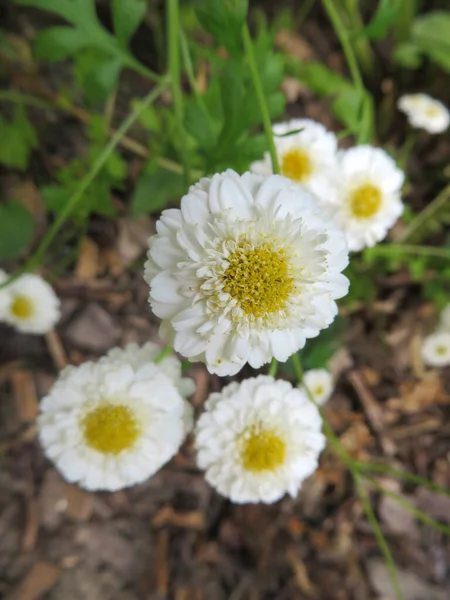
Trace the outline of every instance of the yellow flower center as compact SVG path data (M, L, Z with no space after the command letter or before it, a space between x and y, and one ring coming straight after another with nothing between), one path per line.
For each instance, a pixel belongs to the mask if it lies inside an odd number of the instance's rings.
M311 161L308 155L305 151L298 149L291 149L282 156L281 167L281 173L286 177L297 182L303 181L311 175L312 169Z
M426 109L426 114L427 116L432 118L438 116L440 112L440 110L437 106L431 105Z
M286 453L286 445L283 439L271 430L257 430L252 427L249 437L245 439L241 455L243 467L248 471L259 473L265 471L272 471L282 465L285 459Z
M373 217L378 211L380 209L382 196L379 188L371 184L364 184L356 189L351 196L350 205L353 215L358 218L365 218L367 219Z
M23 319L27 319L32 316L34 312L34 308L33 304L27 297L19 295L15 297L11 306L11 312L16 318Z
M448 353L448 349L447 347L443 345L440 345L436 347L436 354L440 356L444 356Z
M116 455L123 451L132 447L139 436L140 432L140 428L135 416L131 410L125 405L117 405L105 402L90 412L83 418L82 423L84 438L87 445L95 450L104 454L112 454Z
M272 313L283 309L288 298L294 288L293 278L291 273L292 269L288 261L284 250L274 249L269 243L264 243L254 248L244 241L239 243L237 248L228 258L228 267L223 276L224 290L237 300L242 310L247 314L259 318L268 313Z
M319 385L315 387L312 392L314 396L320 396L325 392L324 387L323 385Z

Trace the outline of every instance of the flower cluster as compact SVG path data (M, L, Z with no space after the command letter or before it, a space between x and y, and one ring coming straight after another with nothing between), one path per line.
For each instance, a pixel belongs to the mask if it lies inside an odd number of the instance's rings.
M388 231L395 223L403 211L403 204L401 200L401 191L404 180L404 174L384 150L367 145L360 146L339 152L335 135L319 124L307 119L296 119L273 127L274 139L282 174L314 194L322 209L344 233L350 250L355 251L372 246L386 237ZM251 169L253 173L266 177L272 172L268 153L263 160L252 164Z
M421 350L423 360L427 365L435 367L444 367L450 365L450 304L441 312L440 320L437 328L435 332L424 338Z
M450 126L450 112L441 102L423 93L416 93L418 94L405 95L400 98L398 102L398 107L407 117L410 124L415 128L423 129L432 134L442 133Z
M38 275L26 274L19 277L0 289L0 320L12 325L19 331L24 333L43 334L52 329L60 317L60 302L52 287ZM8 275L0 269L0 284L7 281Z

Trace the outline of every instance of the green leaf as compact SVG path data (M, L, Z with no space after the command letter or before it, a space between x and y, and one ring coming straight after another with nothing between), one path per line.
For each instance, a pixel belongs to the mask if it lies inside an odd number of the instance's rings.
M213 147L217 144L218 132L219 128L215 126L209 114L204 111L194 98L191 102L186 103L185 112L185 125L186 129L199 144L201 150L206 151Z
M117 82L123 63L121 59L116 57L111 57L103 52L92 48L84 50L76 55L75 60L75 76L78 84L83 91L86 98L89 104L94 104L103 103L111 92L115 89Z
M95 0L14 0L19 5L31 6L54 13L74 24L79 24L85 22L85 24L91 24L98 21L95 6Z
M11 122L0 116L0 129L1 133L0 140L0 163L4 165L22 170L27 168L30 151L37 146L38 142L36 131L29 121L22 105L16 105L14 111L14 116Z
M89 45L90 40L83 30L73 28L66 26L56 26L44 30L38 33L33 43L34 55L39 59L44 59L50 61L58 61L63 60Z
M412 28L412 41L418 48L441 66L445 71L450 71L450 12L444 11L432 11L415 19Z
M242 30L246 19L248 7L248 0L208 0L208 2L204 2L201 8L197 9L197 16L204 29L209 32L218 43L224 46L235 56L239 56L241 52L241 42Z
M406 42L398 45L395 49L393 55L394 60L400 65L404 67L409 68L415 69L421 66L422 60L421 52L417 46L410 42Z
M112 13L114 30L118 39L123 47L127 47L128 44L131 38L137 29L145 14L147 7L147 0L112 0Z
M32 217L23 205L17 202L10 202L6 204L0 204L0 259L12 259L19 255L22 250L29 244L33 236L34 226Z
M132 211L134 215L138 215L160 210L165 207L170 200L176 198L178 202L180 198L186 191L183 176L166 170L158 166L155 161L150 161L147 166L136 187L132 199Z
M149 131L155 132L159 132L161 128L160 118L154 106L147 106L140 112L139 121L143 128ZM136 98L131 101L131 110L137 110L141 106L142 102L140 99Z
M361 32L371 39L378 40L383 39L387 34L390 27L396 19L400 9L401 9L402 3L397 0L380 0L375 14L367 27Z
M332 110L336 117L353 133L357 133L361 123L360 115L361 107L361 96L359 92L353 88L347 90L341 91L332 105Z

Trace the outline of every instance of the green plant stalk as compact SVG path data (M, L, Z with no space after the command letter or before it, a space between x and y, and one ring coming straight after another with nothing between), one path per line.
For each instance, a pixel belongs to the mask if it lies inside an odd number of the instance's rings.
M354 481L360 500L373 531L378 544L386 562L392 583L398 600L405 600L399 586L394 560L371 505L370 500L365 489L360 480L361 476L358 469L358 462L351 457L343 446L326 419L323 411L315 402L310 390L305 384L303 380L303 370L300 359L299 354L295 353L292 357L293 366L298 380L303 386L309 398L317 407L322 417L324 434L336 454L349 469Z
M184 31L180 30L180 45L182 57L183 57L184 67L188 78L189 84L194 95L197 103L206 114L208 112L203 98L198 89L197 82L196 83L192 60L187 40Z
M404 600L404 596L399 584L395 563L387 541L383 533L371 504L369 495L361 480L361 476L355 468L350 468L351 472L362 505L375 536L376 540L386 562L389 574L397 600Z
M242 37L245 51L249 65L253 82L257 96L270 154L272 165L273 174L280 174L280 170L277 152L274 141L271 119L264 92L258 71L251 37L247 24L244 25Z
M373 129L373 108L368 100L368 96L366 92L354 50L346 29L336 8L335 0L321 0L340 41L348 66L354 85L360 96L361 102L361 125L360 132L358 136L358 144L370 142L370 133Z
M381 244L370 249L370 255L377 255L390 257L394 253L412 254L414 255L440 258L450 260L450 248L440 247L411 245L399 243L394 244Z
M402 6L397 15L394 25L395 38L397 43L407 42L410 36L412 24L417 11L417 0L396 0L397 2L401 2Z
M189 158L186 133L184 127L184 120L183 99L180 81L180 54L179 39L180 33L178 0L167 0L167 27L168 49L168 70L171 80L171 88L173 99L174 111L180 138L180 149L181 159L184 169L184 174L186 189L190 183L189 164Z
M417 215L417 216L410 224L399 240L403 244L409 241L416 240L418 235L420 236L421 229L425 227L428 220L432 219L439 211L443 209L446 204L450 202L450 185L447 185L429 205Z
M389 497L393 498L398 504L413 515L413 516L427 525L448 536L450 536L450 527L437 521L415 506L400 495L384 487L375 479L372 476L364 475L365 478L376 487L378 491Z
M384 475L398 478L414 484L419 485L438 493L448 496L450 496L450 490L442 487L427 479L400 469L395 468L377 463L357 461L355 465L359 471L365 475L368 472L380 473Z
M408 160L414 146L417 140L418 136L417 131L411 130L408 134L403 144L398 152L397 159L397 163L399 167L404 170L407 165Z
M270 364L268 372L268 376L274 377L275 378L278 368L278 361L274 358L273 358Z
M121 139L135 122L146 107L156 100L167 87L169 82L167 77L147 95L139 106L134 110L130 114L123 122L95 162L90 170L82 180L75 191L67 202L64 208L58 216L35 252L24 267L6 281L0 285L0 289L7 285L25 271L30 271L34 269L39 265L44 254L65 222L76 207L85 192L101 170L112 153L119 144Z
M155 358L153 363L158 364L173 352L173 348L169 347L166 347L161 350L161 351Z
M360 65L365 75L370 76L373 72L374 59L371 47L369 41L364 34L353 40L353 46ZM359 9L359 0L347 0L346 4L347 12L350 22L351 28L356 31L361 31L364 27L363 21Z

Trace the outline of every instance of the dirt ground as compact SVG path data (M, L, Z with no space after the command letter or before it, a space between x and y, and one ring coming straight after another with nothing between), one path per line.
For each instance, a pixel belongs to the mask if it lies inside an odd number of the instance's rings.
M154 218L132 219L126 216L127 189L115 199L120 217L114 222L94 217L73 269L60 268L62 250L49 257L46 271L63 303L63 317L55 332L43 337L18 334L5 326L0 327L0 598L18 600L388 600L394 597L386 567L347 470L329 450L323 453L319 471L305 483L297 499L286 498L273 505L236 506L214 493L196 467L192 443L189 439L178 455L151 480L124 492L92 494L66 483L44 457L36 439L35 419L41 397L48 391L61 367L100 356L111 347L133 341L157 340L158 323L151 316L141 269L147 238L154 230ZM326 416L350 454L360 460L375 459L392 467L405 469L450 489L450 370L426 370L419 353L421 338L430 332L437 318L432 305L422 300L407 271L378 277L378 300L344 315L349 321L342 344L329 364L339 383L326 408ZM371 487L371 500L394 556L405 600L444 600L450 597L450 538L415 519L393 499ZM0 182L5 198L20 196L33 213L39 236L46 229L47 218L37 186L84 141L80 123L76 116L31 112L36 120L47 119L47 136L33 156L30 170L26 175L1 170ZM376 478L387 490L397 493L434 518L450 526L450 498L385 475ZM287 80L284 89L291 94L289 113L318 119L333 128L327 104ZM410 167L418 180L413 205L433 187L417 168L432 168L450 157L449 143L435 143L431 152L425 141ZM200 365L192 365L188 372L198 383L192 402L198 414L208 394L223 384ZM38 84L52 85L42 74L10 74L12 87L35 94ZM130 186L143 161L125 153L129 162ZM31 19L24 12L11 20L16 32ZM301 37L302 44L295 52L316 51ZM327 61L341 66L342 57L336 52Z

